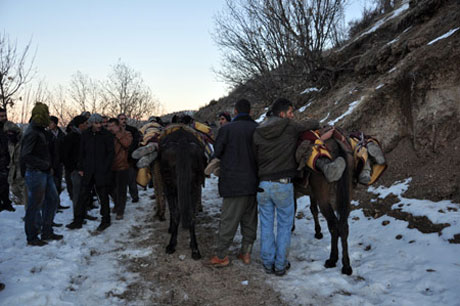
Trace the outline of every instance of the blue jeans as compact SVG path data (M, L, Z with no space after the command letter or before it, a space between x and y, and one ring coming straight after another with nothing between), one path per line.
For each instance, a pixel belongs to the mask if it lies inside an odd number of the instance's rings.
M284 184L273 182L261 181L259 185L265 191L257 194L261 233L260 242L261 240L261 258L264 266L269 269L274 265L276 270L283 270L288 262L287 257L289 250L294 214L294 191L293 184ZM277 236L274 235L274 226L275 210L277 217Z
M28 242L38 239L38 235L41 229L42 236L48 236L53 234L52 226L58 203L58 196L53 177L50 173L44 172L37 170L31 170L27 169L25 174L25 178L28 194L28 203L25 216L25 230Z

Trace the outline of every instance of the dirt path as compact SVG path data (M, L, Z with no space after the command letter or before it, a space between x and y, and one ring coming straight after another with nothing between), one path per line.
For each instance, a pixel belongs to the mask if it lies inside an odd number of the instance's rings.
M131 239L130 248L151 249L151 255L143 257L127 258L123 260L129 271L137 273L140 277L128 286L128 290L120 297L125 299L128 304L143 305L284 305L279 296L265 281L267 275L262 271L260 263L257 259L247 267L236 259L237 241L231 248L232 265L225 268L213 268L206 265L207 260L212 256L220 214L217 203L220 203L215 190L203 190L203 200L204 212L198 215L197 237L201 254L203 258L197 261L192 260L189 245L189 234L187 230L180 230L176 253L169 255L164 252L169 239L168 229L169 221L163 222L151 219L154 213L151 208L141 207L146 213L145 222L139 226L133 226L129 234Z

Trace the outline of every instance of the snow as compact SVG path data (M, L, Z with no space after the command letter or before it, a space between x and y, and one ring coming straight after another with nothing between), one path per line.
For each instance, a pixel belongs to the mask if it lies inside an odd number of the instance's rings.
M386 44L386 45L390 45L398 41L399 41L399 37L398 37L394 39Z
M125 267L120 265L120 260L127 257L141 257L151 254L151 250L143 249L126 249L125 243L128 239L127 235L132 226L139 223L145 216L145 212L138 210L140 206L152 205L148 202L149 197L142 192L143 198L139 203L133 204L128 200L124 220L112 220L112 225L99 235L93 235L99 221L87 221L83 229L71 231L63 227L55 228L55 232L64 235L64 239L60 241L54 241L43 247L35 247L27 246L23 220L24 206L15 206L16 212L0 212L0 230L2 234L0 245L2 252L0 258L0 281L5 283L6 287L0 294L0 305L121 305L126 303L116 296L124 292L130 282L137 276L126 271ZM67 224L72 221L72 209L68 209L56 214L55 222ZM61 195L61 205L72 206L65 190ZM92 215L98 215L98 211L92 210Z
M450 36L456 32L456 31L460 29L460 27L457 27L457 28L449 30L448 32L433 40L428 43L427 45L431 45L438 41L446 38Z
M349 253L352 267L354 271L352 277L341 274L341 263L339 259L336 268L328 269L324 268L324 261L328 258L330 250L330 238L324 218L320 217L324 237L321 241L314 238L314 226L309 207L309 199L305 196L298 201L299 211L307 216L307 220L296 220L296 228L291 241L290 256L291 268L285 277L269 277L268 282L281 292L284 299L291 305L447 305L458 305L460 297L458 282L460 275L460 245L450 244L436 234L424 234L415 229L409 229L406 222L384 216L378 219L371 219L364 216L361 210L352 210L349 220ZM388 190L382 187L377 190L383 193L401 192L410 181L405 181L405 185L397 184ZM383 226L382 221L389 221L389 225ZM457 223L455 231L460 232L460 227ZM395 239L400 234L402 239ZM451 217L459 219L458 215Z
M346 112L341 115L334 120L329 121L328 123L329 125L333 125L339 121L343 118L347 116L353 112L353 111L356 107L360 103L362 99L353 102L349 104L349 107ZM326 116L325 120L327 118Z
M321 123L327 120L330 114L329 112L324 118L320 120L320 124Z
M394 67L387 72L390 73L394 72L397 68L398 67Z
M377 194L379 198L384 198L390 194L396 195L400 202L393 204L392 209L401 209L401 211L409 213L415 216L425 216L432 222L436 224L445 223L449 223L451 226L444 228L441 232L441 238L447 241L453 238L454 235L460 233L460 207L451 201L447 200L436 202L426 200L412 199L404 197L403 195L407 190L412 179L408 178L400 182L396 182L388 188L382 187L375 188L373 187L369 187L368 191L372 193Z
M447 239L456 233L460 233L459 213L448 209L459 208L459 204L448 201L435 202L406 198L402 195L410 187L411 177L387 187L369 187L368 191L381 199L393 193L401 202L393 204L412 213L426 216L436 223L451 223L441 234L424 234L415 229L409 229L406 222L385 216L375 219L364 217L362 210L353 210L349 218L349 251L353 272L351 276L342 275L340 259L336 268L327 269L323 266L330 252L330 238L324 218L320 217L324 237L321 241L314 238L314 226L309 207L309 197L303 197L298 200L298 213L302 213L307 217L296 221L296 229L292 236L289 258L292 267L285 276L279 277L265 274L260 263L260 239L255 242L251 269L277 290L288 305L458 305L460 298L458 283L460 276L460 245L447 243ZM151 205L148 192L140 191L140 202L135 204L128 201L124 221L113 220L112 226L98 236L91 235L99 222L90 221L80 230L72 231L61 228L56 232L64 234L64 240L40 248L27 246L21 217L25 214L22 206L16 206L16 213L0 212L1 249L0 264L0 280L7 286L0 294L0 305L125 305L127 301L117 298L138 275L128 272L122 264L123 259L155 255L150 248L140 248L134 243L150 233L144 228L142 234L135 237L127 236L133 226L142 227L146 213ZM217 192L218 179L214 175L207 180L203 195L204 209L214 214L219 211L222 201ZM67 224L72 218L70 209L56 215L56 222ZM65 192L60 196L64 205L71 204ZM243 286L251 286L249 278L237 280ZM230 251L236 252L239 245L233 244ZM235 241L241 241L239 230ZM132 305L145 304L139 296L140 302ZM383 226L382 221L388 221L389 225ZM360 204L354 199L352 206ZM191 260L187 255L183 260ZM440 214L439 209L446 211Z
M310 88L308 88L303 91L300 93L301 95L306 94L311 92L315 92L320 90L319 89L314 87Z
M266 118L266 114L268 110L268 108L267 106L264 110L263 114L257 119L255 120L257 123L261 123Z
M314 102L312 101L303 106L298 109L299 112L303 112Z
M383 87L384 85L385 84L380 84L374 89L377 90Z

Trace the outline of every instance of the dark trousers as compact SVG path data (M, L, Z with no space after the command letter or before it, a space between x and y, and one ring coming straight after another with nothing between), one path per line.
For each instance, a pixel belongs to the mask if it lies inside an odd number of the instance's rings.
M38 239L38 234L41 228L42 236L48 236L53 234L52 225L58 202L58 196L53 178L49 173L36 170L27 170L25 174L25 178L28 194L28 199L25 217L25 230L28 242Z
M136 178L137 180L137 175L138 169L133 167L130 167L128 170L128 182L129 192L132 199L137 199L139 198L138 191L137 183Z
M8 170L6 169L4 170L0 170L0 206L9 206L11 205L11 201L9 198L9 193L8 174Z
M66 169L65 168L64 174L65 172L65 180L68 194L70 199L73 199L73 188L72 173L70 170Z
M113 199L114 203L114 210L117 215L123 215L125 210L127 195L128 178L128 174L129 170L127 169L125 170L113 171L113 176L111 190L111 195Z
M223 204L221 210L221 219L220 223L216 253L217 256L222 259L227 255L228 249L233 241L234 237L239 225L242 236L242 250L247 249L252 245L256 238L257 234L257 206L256 195L252 196L226 197L223 200Z
M97 196L100 203L100 213L102 217L102 223L110 223L110 211L108 190L107 186L99 186L95 185L95 183L94 176L88 177L85 176L82 178L80 190L76 207L74 209L74 221L78 223L83 223L84 217L87 212L87 204L89 201L91 196L91 192L94 186L95 186Z

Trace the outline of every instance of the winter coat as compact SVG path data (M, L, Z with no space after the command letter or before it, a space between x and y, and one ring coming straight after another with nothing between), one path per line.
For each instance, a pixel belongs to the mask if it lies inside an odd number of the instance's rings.
M50 148L52 156L52 167L55 172L61 169L63 163L63 143L65 135L65 134L58 126L57 129L57 135L56 135L50 130L48 131L51 138L50 144Z
M112 134L104 129L94 133L90 127L89 129L83 132L81 136L80 146L80 150L77 168L78 171L84 171L83 180L90 180L93 176L96 186L109 186L111 182L111 168L114 156L114 143Z
M215 153L214 156L220 159L219 193L223 197L229 197L255 195L257 191L258 184L256 162L252 144L252 137L257 124L248 114L241 116L237 116L232 122L227 124L220 129L214 146Z
M22 132L20 128L15 124L9 121L9 124L7 123L4 128L5 133L11 133L15 137L12 139L8 138L8 149L10 157L9 171L8 176L8 182L10 185L14 184L18 180L24 181L21 175L20 164L20 159L21 143L20 141L22 136Z
M309 120L301 122L297 122L288 118L281 118L274 115L258 126L254 134L254 148L256 156L258 169L258 176L260 180L275 180L283 178L294 178L297 174L297 164L295 159L295 155L299 134L304 131L319 128L319 122L315 120Z
M24 133L21 143L21 153L20 155L21 171L24 176L26 169L33 170L39 170L44 172L48 172L51 167L51 157L49 149L49 136L47 136L47 131L42 127L31 121Z
M6 134L3 130L3 124L1 124L0 127L0 172L7 172L7 169L10 162L10 156L8 150L8 139Z
M72 126L69 130L68 134L64 136L62 143L61 152L61 159L64 166L66 170L70 173L76 170L79 159L80 148L81 132L77 127Z
M141 135L139 131L136 127L128 125L126 125L125 128L125 130L131 133L132 137L132 142L129 149L129 153L128 160L131 166L135 167L135 165L137 161L131 157L131 153L138 148L139 144L141 140Z
M128 158L128 154L130 146L132 142L132 134L127 131L122 131L114 136L114 147L115 153L113 162L112 166L112 170L115 171L127 170L129 167Z

